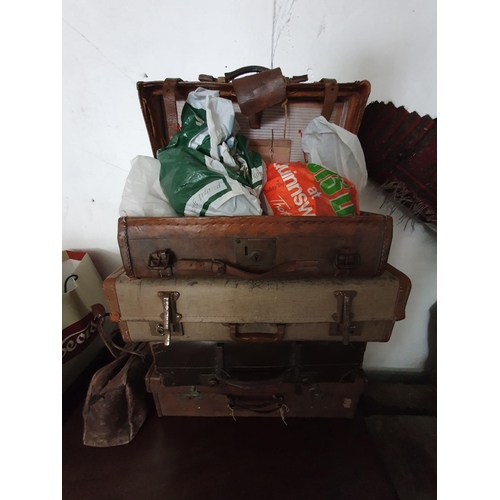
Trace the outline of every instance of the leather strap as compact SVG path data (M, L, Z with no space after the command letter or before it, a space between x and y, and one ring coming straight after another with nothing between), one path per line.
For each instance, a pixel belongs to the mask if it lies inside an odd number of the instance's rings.
M255 129L259 129L261 125L263 111L261 111L254 114L252 114L248 116L248 120L250 128Z
M104 321L106 316L108 315L105 311L103 304L94 304L91 309L94 316L94 321L99 335L104 344L115 359L119 357L121 352L131 354L138 357L145 358L145 354L136 351L133 349L137 346L134 344L131 349L126 349L119 346L113 342L112 338L108 337L104 331L103 326Z
M178 132L178 120L175 91L177 84L182 79L177 79L167 78L163 84L163 101L164 105L165 121L167 128L167 145L172 138Z
M298 83L307 82L308 80L308 76L307 74L305 75L294 76L290 78L287 78L287 82L290 83Z
M321 81L325 86L325 95L321 115L328 121L329 121L333 112L334 106L338 96L338 82L334 79L322 79Z
M205 260L181 260L176 262L172 266L172 275L178 275L180 276L192 273L212 273L217 275L221 275L225 274L225 264L219 261Z
M198 76L200 82L216 82L217 80L216 78L211 75L204 74L200 74L199 77Z

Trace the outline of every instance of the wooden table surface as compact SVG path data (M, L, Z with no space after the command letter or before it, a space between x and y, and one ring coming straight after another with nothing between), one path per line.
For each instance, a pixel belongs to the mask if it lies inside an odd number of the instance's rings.
M93 448L82 445L83 422L80 405L65 421L62 432L63 485L63 500L155 500L162 499L185 500L266 500L318 500L322 499L383 500L399 500L381 461L364 420L322 419L287 419L287 426L278 418L240 418L235 421L231 418L160 417L152 410L137 436L127 445L111 448Z

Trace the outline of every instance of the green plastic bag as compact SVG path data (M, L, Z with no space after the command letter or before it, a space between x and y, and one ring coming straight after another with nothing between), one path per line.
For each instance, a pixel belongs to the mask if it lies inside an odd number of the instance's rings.
M200 88L190 94L182 112L181 121L181 130L173 136L168 146L159 150L157 156L161 164L160 175L160 185L170 203L179 216L210 216L261 215L262 211L259 199L263 178L263 165L261 156L248 147L248 141L244 136L234 133L237 127L231 101L220 98L218 92Z

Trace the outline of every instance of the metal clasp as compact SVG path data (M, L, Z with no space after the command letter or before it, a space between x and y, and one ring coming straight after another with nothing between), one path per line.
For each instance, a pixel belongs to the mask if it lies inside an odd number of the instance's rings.
M337 312L331 315L337 324L331 326L335 327L330 331L330 335L342 335L343 345L349 345L349 336L354 333L356 327L350 323L354 315L351 311L351 306L353 298L357 295L357 291L336 291L334 294L337 300Z
M349 248L344 248L339 250L335 257L335 264L338 269L342 269L349 270L357 269L360 265L360 255L356 252L352 252Z
M171 262L172 260L170 251L168 250L157 251L150 254L148 262L148 269L153 270L165 271L167 276L172 276Z
M176 302L180 295L179 292L158 292L158 296L162 299L163 311L161 315L163 323L158 325L156 330L158 334L165 336L164 344L167 346L170 345L171 335L183 335L182 323L179 322L182 317L183 316L176 311Z
M203 398L203 394L199 391L197 386L195 385L194 385L190 387L190 391L187 393L180 393L178 396L179 400L202 400Z

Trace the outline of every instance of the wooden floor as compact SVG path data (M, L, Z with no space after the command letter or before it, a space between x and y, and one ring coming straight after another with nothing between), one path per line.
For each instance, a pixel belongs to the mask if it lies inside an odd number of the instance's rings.
M75 391L66 399L71 401L63 415L62 450L63 500L267 500L331 500L433 500L436 496L435 437L435 418L432 397L425 397L432 404L423 404L422 395L428 395L428 390L394 387L400 398L389 397L392 389L385 387L369 390L365 404L360 406L360 416L352 420L332 419L287 419L287 426L278 418L201 418L157 417L154 408L136 437L127 445L111 448L93 448L82 445L83 420L81 413L85 391ZM393 401L397 401L405 416L398 415ZM419 401L420 414L411 401Z
M432 500L437 498L437 455L436 451L437 433L437 420L436 416L392 415L374 415L365 419L383 464L389 475L401 500Z

